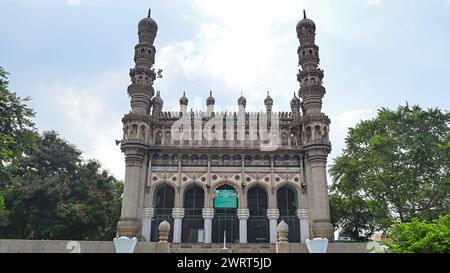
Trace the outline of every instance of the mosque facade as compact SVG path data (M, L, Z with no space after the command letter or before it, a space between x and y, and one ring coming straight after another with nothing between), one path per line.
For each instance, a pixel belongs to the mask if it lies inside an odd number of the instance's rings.
M333 228L330 219L326 166L331 147L329 138L330 120L322 111L322 100L326 92L322 82L325 73L319 66L319 47L315 44L316 24L305 16L297 23L296 30L299 41L298 53L299 67L297 77L299 89L290 101L291 110L284 112L273 112L273 100L269 94L264 101L265 112L246 112L246 97L237 98L238 112L214 112L215 99L212 94L206 99L207 111L188 110L189 100L184 94L179 100L180 110L176 112L163 111L163 92L154 92L153 83L159 76L154 67L156 49L154 45L159 25L149 15L137 24L139 41L135 48L135 67L130 70L131 83L128 87L128 93L131 99L131 110L123 118L123 137L120 148L125 155L126 167L121 215L117 228L118 236L136 237L142 241L158 241L158 224L165 220L171 224L169 239L172 243L189 243L200 244L221 243L225 240L229 243L276 243L276 226L282 219L289 225L289 242L305 242L305 240L319 237L333 240Z

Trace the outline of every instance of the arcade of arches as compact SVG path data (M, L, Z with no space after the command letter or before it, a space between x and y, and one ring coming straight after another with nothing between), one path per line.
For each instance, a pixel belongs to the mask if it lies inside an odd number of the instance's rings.
M294 186L287 184L274 190L267 190L263 185L255 184L248 188L240 189L231 183L223 182L211 190L199 184L191 183L184 188L179 197L176 189L168 183L161 183L152 190L152 208L146 208L142 233L144 238L148 238L152 241L158 241L158 225L166 219L172 226L168 240L177 243L223 243L225 234L227 243L276 243L276 226L283 219L289 226L289 242L304 242L309 236L309 223L305 209L300 209L301 193ZM234 208L214 208L214 191L226 189L236 192L238 205ZM181 198L182 208L176 208L177 198ZM269 198L276 204L276 208L271 208Z

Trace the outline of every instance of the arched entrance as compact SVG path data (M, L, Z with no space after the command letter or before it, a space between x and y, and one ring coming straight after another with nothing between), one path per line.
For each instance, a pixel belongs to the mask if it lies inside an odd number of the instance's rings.
M226 243L239 243L239 221L237 215L238 202L233 208L228 207L226 208L220 206L220 202L217 202L216 197L219 191L223 190L228 191L234 191L237 197L237 190L233 187L227 184L218 187L215 191L214 196L214 207L215 211L214 216L212 223L212 243L223 243L224 239L224 232L226 229Z
M300 225L299 220L297 214L298 204L298 200L297 196L296 191L288 186L284 186L277 190L277 205L279 210L280 216L279 221L284 220L287 224L289 228L288 241L291 242L296 242L294 243L300 242Z
M163 184L156 189L154 193L154 218L152 224L152 228L151 241L155 242L159 240L158 236L159 236L158 228L160 223L165 220L168 221L172 228L171 228L168 241L172 241L173 235L173 225L172 210L174 206L175 197L175 193L174 189L170 186Z
M202 210L204 206L204 191L200 186L194 185L187 189L184 194L184 210L185 214L183 219L182 228L182 242L187 243L195 243L199 242L199 234L203 231L204 227L204 222L202 216Z
M255 186L248 190L247 195L247 203L250 214L247 224L247 238L249 243L269 243L269 224L267 216L268 201L267 195L267 191L263 188L259 186Z

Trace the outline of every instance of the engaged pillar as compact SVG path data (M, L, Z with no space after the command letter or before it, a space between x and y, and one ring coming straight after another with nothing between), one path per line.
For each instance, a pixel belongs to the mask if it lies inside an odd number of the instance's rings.
M212 208L205 208L202 210L202 214L204 221L204 243L206 243L210 244L212 241L212 220L214 217L214 209Z
M249 210L247 209L238 209L237 214L239 221L239 239L241 244L243 244L247 243L247 221L250 215Z
M182 224L182 220L184 216L184 209L182 208L174 208L172 212L172 216L174 219L173 239L173 243L181 243Z
M297 215L299 219L300 223L300 229L301 243L305 243L308 238L309 240L309 213L308 209L301 209L297 210Z
M151 225L152 219L154 215L154 208L144 208L143 215L142 235L142 240L147 242L151 241Z
M269 229L270 243L273 244L277 243L277 221L279 217L279 210L277 209L268 209L267 212L267 216L269 220Z

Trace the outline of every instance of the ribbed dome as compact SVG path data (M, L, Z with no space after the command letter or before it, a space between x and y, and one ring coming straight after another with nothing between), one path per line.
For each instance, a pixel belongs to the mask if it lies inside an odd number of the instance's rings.
M150 17L150 14L151 10L149 10L148 17L147 17L143 19L139 22L138 27L139 32L144 31L149 31L153 33L155 35L157 34L158 26L156 22Z
M270 96L268 91L267 94L267 96L265 100L264 101L265 105L273 105L273 100Z
M316 26L314 22L306 17L306 11L304 11L304 19L303 19L297 23L296 29L297 33L299 36L305 32L315 33L316 29Z
M185 95L185 92L183 92L183 96L181 97L179 101L180 103L180 105L188 105L188 99Z
M245 97L241 95L241 96L238 100L238 105L243 105L245 108L247 101Z
M210 95L206 100L206 104L207 106L212 105L216 104L215 103L215 100L212 96L212 91L210 91Z

